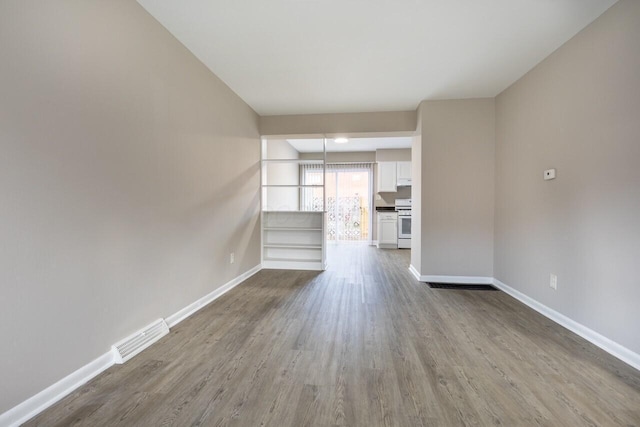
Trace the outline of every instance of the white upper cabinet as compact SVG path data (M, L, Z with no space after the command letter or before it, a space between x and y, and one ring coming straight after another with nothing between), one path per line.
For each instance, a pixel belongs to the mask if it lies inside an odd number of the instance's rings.
M397 162L377 162L378 171L377 188L377 192L397 192Z
M397 162L397 186L411 186L412 182L412 178L411 161L403 161L401 162Z

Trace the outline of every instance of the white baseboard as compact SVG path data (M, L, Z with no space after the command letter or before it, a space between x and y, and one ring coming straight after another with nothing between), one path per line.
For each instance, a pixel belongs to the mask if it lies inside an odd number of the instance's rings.
M379 243L379 241L376 245L377 248L382 249L398 249L398 248L397 244L389 244Z
M372 246L377 246L378 244L378 240L372 240L370 244Z
M175 313L167 317L165 320L169 327L172 328L188 317L221 296L261 270L263 265L259 264L246 272L238 276L215 290L192 303Z
M411 273L416 279L416 280L421 281L421 276L417 269L411 264L410 263L409 270Z
M433 275L421 275L418 280L422 282L435 283L458 284L493 284L493 277L477 276L455 276Z
M35 395L6 412L0 415L0 426L17 426L25 422L57 402L90 380L110 367L114 364L113 353L109 351L91 362Z
M493 283L496 287L538 312L553 321L578 335L612 355L640 371L640 355L583 325L552 309L535 300L515 289L494 278Z
M52 385L4 413L0 415L0 426L5 427L18 426L37 415L98 375L115 364L113 349ZM262 266L258 265L249 270L191 304L165 319L171 329L180 322L261 270Z
M640 371L640 355L583 325L533 299L517 290L492 277L476 276L453 276L421 275L413 265L410 265L409 270L416 279L422 282L444 283L457 284L491 284L553 321L578 335L612 355Z

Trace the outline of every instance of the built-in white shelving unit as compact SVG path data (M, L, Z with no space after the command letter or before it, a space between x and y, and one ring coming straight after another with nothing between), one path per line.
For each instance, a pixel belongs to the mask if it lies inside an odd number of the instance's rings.
M280 150L270 150L269 144L282 144L287 141L262 139L262 210L261 214L262 234L262 268L273 269L321 270L326 269L325 212L326 199L325 194L326 139L319 140L321 146L316 148L323 153L323 159L273 158L273 153L280 154ZM302 184L302 165L315 165L313 171L321 177L321 183ZM314 198L315 203L304 202L310 197Z

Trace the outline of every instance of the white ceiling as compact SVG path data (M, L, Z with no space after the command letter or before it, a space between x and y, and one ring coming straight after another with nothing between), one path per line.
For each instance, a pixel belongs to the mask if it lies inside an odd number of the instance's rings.
M180 0L137 0L148 11L260 115L413 110L423 99L448 99L495 96L515 81L615 3L615 0Z
M387 137L383 138L349 138L348 143L336 144L333 139L328 139L326 148L327 152L366 152L375 151L378 149L396 149L411 148L412 141L412 137ZM294 147L297 151L302 153L321 152L323 139L288 139L287 142Z

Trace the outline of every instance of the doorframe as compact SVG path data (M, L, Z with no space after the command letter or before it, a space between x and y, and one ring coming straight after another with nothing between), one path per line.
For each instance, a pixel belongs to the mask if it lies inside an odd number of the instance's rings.
M367 198L369 222L368 225L368 240L360 240L363 242L367 242L370 246L373 241L373 231L374 223L373 225L374 193L374 172L375 162L371 161L355 161L353 162L327 162L325 168L325 173L329 172L329 165L370 165L371 167L367 169L362 169L362 171L366 171L368 175L368 189L369 193ZM337 206L339 182L338 175L339 169L332 171L336 173L335 191L336 197L336 205L335 209L337 210ZM336 225L336 236L335 243L339 243L337 228L337 224ZM360 169L355 168L350 172L356 172ZM327 216L329 212L328 209L326 209ZM327 207L326 202L325 203L325 207ZM337 214L336 217L336 223L337 221ZM338 212L334 212L335 215Z

